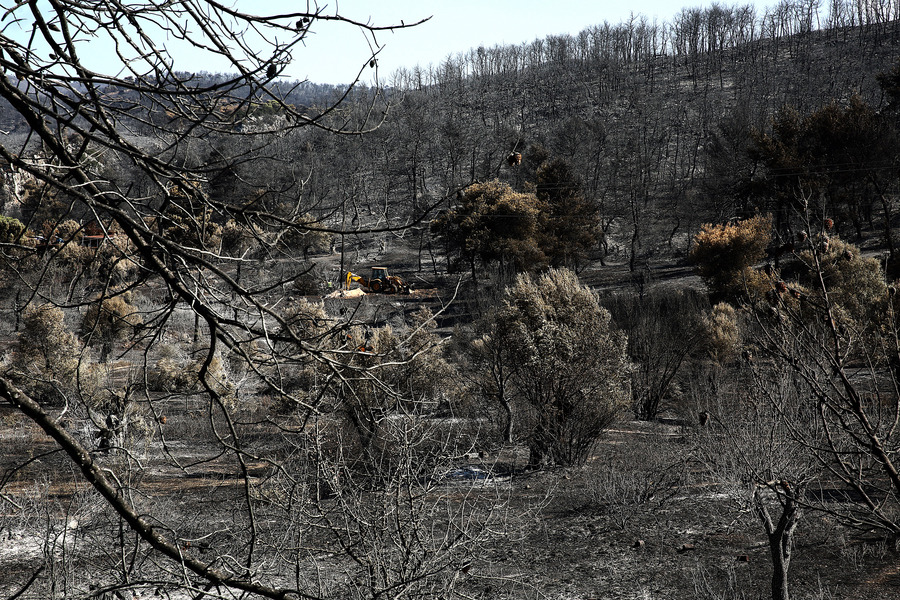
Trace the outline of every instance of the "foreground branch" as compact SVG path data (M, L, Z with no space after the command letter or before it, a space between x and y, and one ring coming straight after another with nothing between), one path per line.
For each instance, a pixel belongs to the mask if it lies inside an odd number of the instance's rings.
M148 518L135 512L109 478L103 473L106 469L97 464L89 452L33 399L11 384L6 378L0 377L0 397L27 416L58 444L80 470L86 480L106 501L137 535L157 551L173 561L183 566L212 584L231 588L277 600L296 598L307 600L319 600L319 597L306 594L295 589L277 589L215 569L194 558L186 556L176 544L164 538L150 523Z

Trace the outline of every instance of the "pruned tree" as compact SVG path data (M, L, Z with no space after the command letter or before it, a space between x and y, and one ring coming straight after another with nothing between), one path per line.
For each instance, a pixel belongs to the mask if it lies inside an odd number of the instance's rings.
M815 415L804 394L803 385L783 365L763 375L745 367L732 373L731 380L717 387L718 393L706 399L712 403L709 423L696 431L697 456L710 471L712 477L734 493L759 520L765 534L772 563L770 590L772 600L790 600L790 569L795 549L794 539L808 501L808 493L820 480L824 468L792 434L792 429L802 429L812 436L816 435Z
M773 565L771 596L774 600L790 599L789 573L794 550L793 538L804 512L818 511L834 517L845 526L896 534L899 511L895 460L897 400L896 355L898 346L894 303L879 260L862 256L858 248L832 235L830 218L817 217L822 229L793 246L781 269L744 277L745 282L757 277L736 300L753 309L738 321L736 309L719 303L706 320L712 358L721 364L724 358L735 358L737 343L744 341L743 362L731 366L730 384L717 385L709 427L699 433L701 454L723 480L735 483L753 482L746 499L765 529ZM812 231L815 222L808 212L798 215L805 231Z

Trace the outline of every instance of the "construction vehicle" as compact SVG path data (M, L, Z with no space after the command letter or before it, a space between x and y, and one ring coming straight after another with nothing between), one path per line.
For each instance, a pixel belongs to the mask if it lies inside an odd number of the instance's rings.
M346 288L350 288L351 283L358 282L363 289L373 293L397 294L410 294L410 286L398 276L389 275L387 267L372 267L371 277L367 277L348 272L346 278Z

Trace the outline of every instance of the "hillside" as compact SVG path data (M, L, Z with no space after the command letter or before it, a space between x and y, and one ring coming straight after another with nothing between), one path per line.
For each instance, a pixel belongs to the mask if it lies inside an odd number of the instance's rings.
M397 73L385 90L277 82L280 67L301 54L307 34L323 24L344 26L375 41L385 29L314 11L264 16L194 0L169 3L79 5L77 14L21 2L0 17L33 25L28 42L0 33L0 156L4 171L0 234L0 595L11 598L252 598L314 600L598 598L733 600L897 597L900 520L900 305L896 230L900 177L900 23L887 11L863 15L836 1L820 22L791 2L759 15L747 7L686 9L662 25L640 18L517 46L471 49L430 68ZM231 59L236 75L186 74L153 39L156 31ZM89 73L78 59L93 34L113 42L125 60L117 73Z

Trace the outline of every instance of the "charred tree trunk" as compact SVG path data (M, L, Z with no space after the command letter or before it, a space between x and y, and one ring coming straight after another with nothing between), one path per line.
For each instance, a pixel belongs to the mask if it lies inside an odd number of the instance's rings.
M773 490L777 495L781 508L781 514L777 521L774 521L765 501L759 493L763 490L757 486L753 493L753 499L754 507L765 528L768 540L773 567L771 586L771 600L790 600L789 585L789 570L792 557L793 537L801 515L801 510L795 499L797 492L788 482L779 481L767 484L767 488Z

